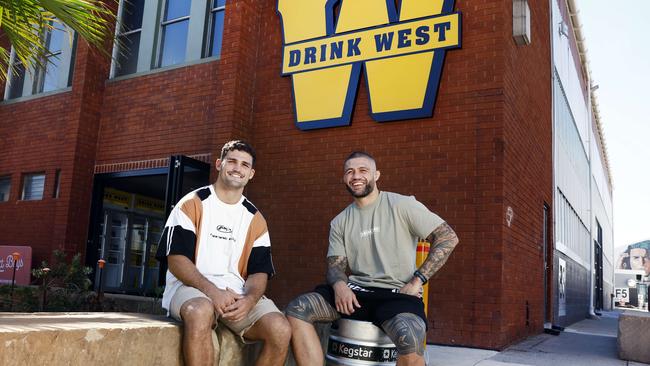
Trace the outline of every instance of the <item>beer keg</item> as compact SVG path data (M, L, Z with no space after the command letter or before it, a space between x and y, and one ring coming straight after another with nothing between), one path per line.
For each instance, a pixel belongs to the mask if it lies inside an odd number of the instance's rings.
M397 357L397 350L395 346L388 336L379 328L370 322L361 321L346 319L340 319L337 323L333 324L330 333L327 350L326 359L327 366L355 366L365 365L382 366L395 365Z

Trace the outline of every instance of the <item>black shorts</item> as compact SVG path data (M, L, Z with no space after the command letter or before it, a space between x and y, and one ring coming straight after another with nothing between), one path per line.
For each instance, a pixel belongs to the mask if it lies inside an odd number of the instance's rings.
M341 318L365 321L369 321L378 327L382 328L381 324L400 313L411 313L421 317L428 329L426 317L424 310L424 304L421 298L396 292L390 289L370 287L364 287L354 284L347 284L352 285L352 289L361 307L356 309L351 315L341 314ZM332 307L336 308L334 290L330 285L320 285L315 288L314 292L320 294Z

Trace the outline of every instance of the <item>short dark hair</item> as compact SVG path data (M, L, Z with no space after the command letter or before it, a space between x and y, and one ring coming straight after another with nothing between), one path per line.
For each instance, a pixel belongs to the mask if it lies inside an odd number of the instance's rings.
M255 151L251 145L245 141L241 140L231 140L224 144L221 151L220 159L223 160L226 156L228 152L235 150L242 151L247 153L251 155L253 165L255 164L256 156Z
M374 163L376 164L376 161L373 156L366 152L362 151L354 151L345 159L344 164L348 161L352 159L359 158L366 158L370 160Z

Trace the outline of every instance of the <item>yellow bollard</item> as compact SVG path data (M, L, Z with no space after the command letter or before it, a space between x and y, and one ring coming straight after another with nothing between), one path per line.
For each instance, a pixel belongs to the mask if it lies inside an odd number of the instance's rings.
M416 267L419 268L425 261L428 256L430 249L430 243L425 240L420 239L418 243L416 251ZM428 319L428 288L429 284L427 281L427 284L423 285L423 293L422 297L424 305L425 315ZM424 346L426 350L427 345L425 336ZM425 359L425 364L428 365L428 358ZM428 357L426 351L424 356Z
M416 253L416 267L419 268L425 261L428 256L430 248L430 243L424 240L420 240L418 243ZM425 313L428 317L428 283L423 286L423 298Z

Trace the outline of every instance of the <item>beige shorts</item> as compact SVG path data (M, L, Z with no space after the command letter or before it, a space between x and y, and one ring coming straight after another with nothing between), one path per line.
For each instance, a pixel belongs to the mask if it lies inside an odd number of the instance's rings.
M223 319L218 319L218 321L226 326L241 338L243 343L250 343L244 339L244 334L260 319L267 314L276 312L282 314L273 301L264 296L262 296L255 306L251 310L242 320L234 322ZM170 304L170 316L177 320L182 321L180 310L183 304L187 301L192 299L201 297L209 300L209 297L197 289L192 287L181 285L172 297ZM218 314L215 313L215 318L218 318Z

